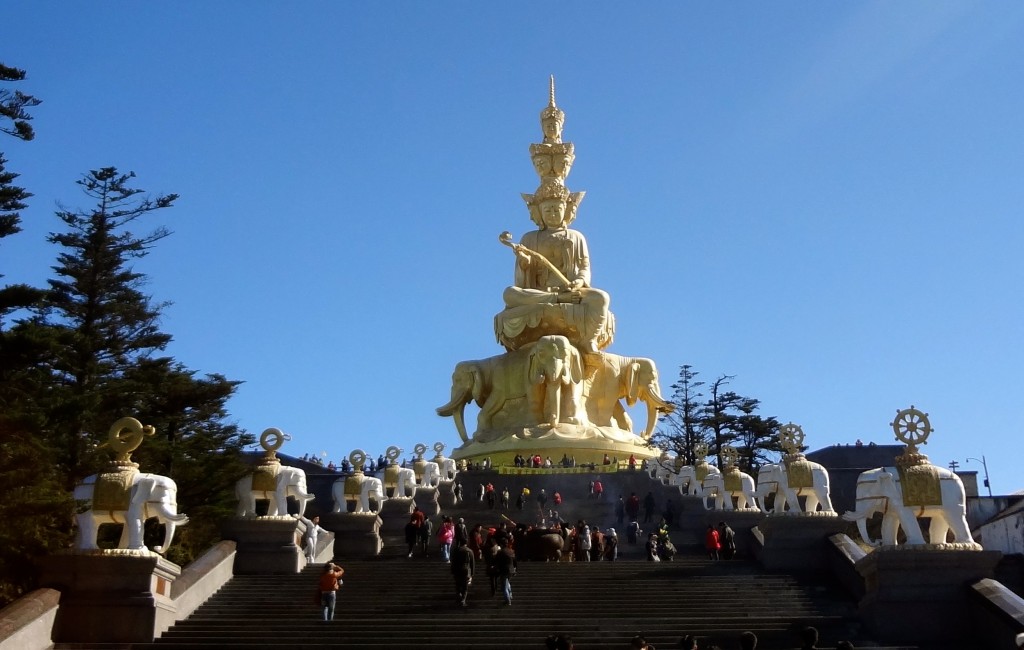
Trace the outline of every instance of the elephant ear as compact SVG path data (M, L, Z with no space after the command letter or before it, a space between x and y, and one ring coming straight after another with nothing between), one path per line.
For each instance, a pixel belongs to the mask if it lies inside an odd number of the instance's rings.
M538 358L538 355L535 349L529 356L528 377L530 384L535 385L542 383L543 379L543 367L541 362Z
M484 382L482 373L479 367L474 366L472 370L472 387L471 392L473 400L478 403L484 400Z
M132 503L142 503L151 499L152 493L156 483L155 479L151 476L146 475L140 478L136 483L132 492Z
M639 396L640 363L633 361L628 364L625 370L625 382L627 389L626 401L629 406L635 405Z
M579 352L576 348L569 346L569 361L566 365L565 376L565 383L580 383L583 379L583 372L581 356Z

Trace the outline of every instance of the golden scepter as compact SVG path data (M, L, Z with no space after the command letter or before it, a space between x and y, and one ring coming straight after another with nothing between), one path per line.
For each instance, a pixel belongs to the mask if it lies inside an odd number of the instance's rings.
M514 251L524 253L534 257L544 264L563 284L566 288L570 288L572 284L557 267L556 267L546 258L541 254L530 249L520 244L513 242L512 235L509 231L505 231L500 234L498 238L501 243L513 249Z

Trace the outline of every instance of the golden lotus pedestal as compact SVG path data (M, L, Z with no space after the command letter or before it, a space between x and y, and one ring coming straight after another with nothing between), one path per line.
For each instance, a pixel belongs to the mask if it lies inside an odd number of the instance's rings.
M151 552L111 551L48 556L44 562L41 585L61 590L60 607L53 627L52 640L58 643L102 643L109 644L148 643L168 629L175 621L177 610L171 598L172 582L181 575L181 567Z
M470 440L453 451L451 457L457 461L464 460L468 463L477 463L489 458L493 466L512 465L516 455L521 454L529 458L539 454L542 459L551 458L553 464L558 465L563 457L574 458L577 465L590 464L602 465L605 455L624 464L632 454L638 465L645 459L655 458L661 452L646 445L645 441L640 437L616 428L560 423L553 427L521 427L487 432L482 438L487 441Z

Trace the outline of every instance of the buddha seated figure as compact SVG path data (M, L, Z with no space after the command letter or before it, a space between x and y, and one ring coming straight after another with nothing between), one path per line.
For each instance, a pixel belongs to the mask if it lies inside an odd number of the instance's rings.
M582 194L570 196L564 186L558 183L543 184L536 195L527 198L533 219L540 229L525 233L519 244L509 244L517 254L514 285L505 289L503 296L506 309L495 316L495 331L498 341L510 351L551 334L563 335L584 354L594 354L611 343L614 335L614 317L609 311L610 296L605 292L590 286L590 261L586 240L580 232L568 228Z

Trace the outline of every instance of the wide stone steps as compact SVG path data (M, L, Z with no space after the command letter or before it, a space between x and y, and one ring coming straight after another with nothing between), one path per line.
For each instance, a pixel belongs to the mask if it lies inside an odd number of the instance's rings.
M634 634L643 633L655 646L672 647L684 633L701 637L703 647L714 643L733 648L741 631L752 630L759 635L763 649L796 647L795 626L811 624L822 630L825 642L852 637L859 629L852 602L790 576L768 574L745 562L713 563L696 554L682 554L673 564L636 561L581 563L520 562L519 574L513 579L514 604L508 608L500 596L492 597L483 567L479 565L466 608L456 606L449 567L438 558L348 561L334 622L324 624L314 600L319 566L295 576L237 576L189 618L170 629L156 644L132 646L160 648L271 648L298 647L399 648L540 648L551 633L571 633L579 648L625 648Z

